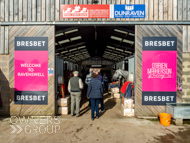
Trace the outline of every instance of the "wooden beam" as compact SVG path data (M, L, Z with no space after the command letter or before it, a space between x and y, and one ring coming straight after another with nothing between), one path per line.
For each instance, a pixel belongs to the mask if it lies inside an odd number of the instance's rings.
M5 39L4 34L5 36L5 30L4 26L0 26L1 30L1 32L0 36L1 40L0 41L1 41L0 46L0 54L4 54L5 52L4 43L5 41L4 37Z
M32 19L32 1L30 0L28 0L28 20L26 21L31 21Z
M177 1L179 0L173 0L173 21L176 21L177 19L177 14L178 9L178 5Z
M182 12L183 8L183 1L182 0L178 0L178 6L177 4L178 8L178 21L181 21L183 17L183 10Z
M55 21L59 21L60 13L61 13L61 9L60 0L55 0Z
M9 21L9 0L5 0L5 21Z
M164 13L163 15L164 9L164 5L163 0L159 0L159 20L162 21L163 19L163 17Z
M19 9L18 11L19 5L18 0L14 0L14 21L18 21L19 19L19 14L18 16L19 13Z
M9 54L9 26L5 26L5 54Z
M50 21L55 21L55 0L51 0L51 10L50 17Z
M22 7L23 11L23 21L27 21L28 14L27 13L27 3L28 1L27 0L23 0L23 9Z
M37 0L37 21L41 21L42 19L42 0Z
M0 17L0 21L4 21L5 19L5 0L1 0L0 3L0 15L1 13Z
M37 12L36 14L37 8L36 10L37 6L36 0L32 0L32 21L36 21L37 19Z
M9 15L9 20L12 21L14 20L14 16L13 15L14 11L12 10L14 10L13 6L14 8L13 4L14 6L14 1L12 0L8 1L10 2Z
M50 0L46 0L46 21L50 21L51 17L51 1Z
M42 0L42 21L46 21L46 0Z
M19 0L19 21L23 21L23 8L22 3L23 5L23 0Z
M153 7L154 13L154 21L158 21L158 1L160 0L154 0L154 9Z

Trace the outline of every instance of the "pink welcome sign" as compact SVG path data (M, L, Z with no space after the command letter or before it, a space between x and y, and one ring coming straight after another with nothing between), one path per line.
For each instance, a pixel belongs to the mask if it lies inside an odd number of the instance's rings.
M48 90L48 38L46 37L15 37L15 68L14 72L15 78L15 104L47 104Z

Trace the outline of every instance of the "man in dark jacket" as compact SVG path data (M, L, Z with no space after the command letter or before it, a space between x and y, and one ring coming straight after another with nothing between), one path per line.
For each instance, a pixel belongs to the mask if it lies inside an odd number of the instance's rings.
M102 97L103 93L103 89L102 84L100 81L100 80L97 79L98 75L94 73L92 73L92 79L88 87L87 96L88 100L89 98L91 102L91 119L94 120L94 113L96 110L96 117L98 120L99 114L99 101Z

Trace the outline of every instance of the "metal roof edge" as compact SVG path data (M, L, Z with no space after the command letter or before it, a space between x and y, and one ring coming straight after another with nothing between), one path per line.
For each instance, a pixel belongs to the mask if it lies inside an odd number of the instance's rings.
M190 25L190 21L59 21L45 22L29 21L27 22L0 22L0 25L3 26L20 25L24 26L25 25L58 25L73 26L77 26L81 25L82 26L89 25L87 26L92 25L107 26L111 25L111 26L115 25L119 26L118 25L122 26L122 25L126 26L127 25Z

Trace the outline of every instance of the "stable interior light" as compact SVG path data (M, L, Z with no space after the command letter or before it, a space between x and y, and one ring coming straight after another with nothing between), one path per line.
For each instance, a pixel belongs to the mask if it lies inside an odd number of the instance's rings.
M131 53L133 52L127 51L123 51L126 53L132 54Z
M131 33L128 34L131 36L135 36L135 34Z
M82 46L80 47L77 48L80 49L87 47L85 46Z
M127 34L128 32L117 29L114 29L114 31L124 34Z
M68 50L70 51L74 51L78 49L76 48L72 49Z
M78 39L82 39L82 37L81 36L77 36L77 37L70 38L72 42L73 41L78 40Z
M131 44L134 44L134 41L132 41L124 39L123 42Z
M91 67L101 67L103 65L91 65Z
M123 49L116 48L116 50L121 51L123 51Z
M62 51L64 52L60 52L63 53L67 53L69 51Z
M123 39L115 36L111 36L111 40L112 39L120 41Z
M63 33L59 33L54 36L57 37L64 35L63 34Z
M73 29L75 30L66 31L65 34L74 33L72 32L77 32L79 30L77 29Z
M107 48L114 49L115 49L115 48L111 46L107 46Z
M67 38L66 40L59 41L59 44L61 44L65 43L70 42Z

